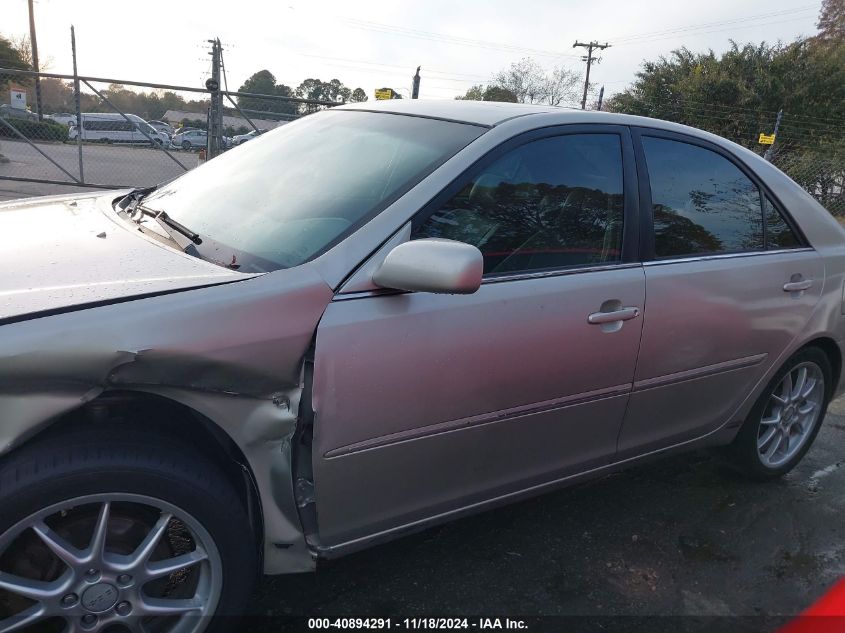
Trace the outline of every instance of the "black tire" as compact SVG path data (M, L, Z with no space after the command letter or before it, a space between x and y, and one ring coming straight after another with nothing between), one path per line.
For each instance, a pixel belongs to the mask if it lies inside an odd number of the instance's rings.
M188 151L190 150L192 146L190 142L186 140L181 143L181 146L184 151Z
M66 433L59 433L31 442L0 461L0 537L13 526L43 509L81 496L111 493L143 495L161 500L184 511L204 528L217 548L222 566L222 587L214 617L206 630L215 632L234 630L249 598L258 574L259 559L253 531L242 499L225 475L210 461L190 448L178 445L172 438L130 430L123 430L110 425L91 424L93 428Z
M833 389L833 374L830 362L826 354L818 347L807 347L794 354L774 376L766 387L745 421L729 449L729 455L732 462L743 474L760 481L765 481L780 477L792 470L801 460L812 445L822 425ZM772 396L788 372L802 363L811 363L816 365L824 378L824 391L821 409L809 434L800 449L789 459L777 467L771 467L763 462L758 449L758 436L761 426L761 421Z

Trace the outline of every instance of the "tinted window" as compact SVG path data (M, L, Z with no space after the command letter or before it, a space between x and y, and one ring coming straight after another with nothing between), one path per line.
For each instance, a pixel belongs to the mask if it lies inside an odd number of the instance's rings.
M472 244L483 252L486 274L576 266L619 261L621 253L623 214L623 186L621 140L616 134L580 134L548 138L525 144L509 152L484 169L455 196L414 231L413 238L447 238Z
M764 196L765 211L767 234L767 248L772 249L795 248L802 246L801 242L780 213L770 200Z
M714 253L758 250L763 248L762 204L759 189L732 162L715 152L692 144L651 137L642 137L650 180L654 217L655 251L658 258Z

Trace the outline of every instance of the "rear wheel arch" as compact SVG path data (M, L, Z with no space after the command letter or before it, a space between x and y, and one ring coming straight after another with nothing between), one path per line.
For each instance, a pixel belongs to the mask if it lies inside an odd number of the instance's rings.
M816 347L825 353L830 363L832 374L832 381L828 388L828 396L830 397L834 392L840 381L842 368L842 355L839 347L833 339L828 337L819 337L805 343L798 351L811 347Z

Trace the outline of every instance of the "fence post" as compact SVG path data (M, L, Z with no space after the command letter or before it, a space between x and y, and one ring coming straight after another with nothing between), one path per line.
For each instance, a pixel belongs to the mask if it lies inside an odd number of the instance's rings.
M76 111L77 131L77 139L79 179L81 183L85 183L84 176L82 149L82 128L81 109L80 84L77 69L77 61L74 26L71 24L71 39L73 68L74 86L74 94Z
M778 112L774 129L773 134L774 138L773 142L764 153L763 158L770 162L773 154L773 150L777 137L779 126L781 122L783 114L782 107Z

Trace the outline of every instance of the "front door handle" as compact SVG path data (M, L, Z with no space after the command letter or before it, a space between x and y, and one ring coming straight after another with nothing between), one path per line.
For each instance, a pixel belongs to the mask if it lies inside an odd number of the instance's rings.
M627 307L607 312L596 312L588 315L588 323L600 325L630 320L639 316L639 308L635 307Z
M788 282L783 285L783 291L792 293L793 292L802 292L809 289L813 286L813 279L808 279L806 280L794 281Z

